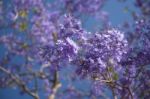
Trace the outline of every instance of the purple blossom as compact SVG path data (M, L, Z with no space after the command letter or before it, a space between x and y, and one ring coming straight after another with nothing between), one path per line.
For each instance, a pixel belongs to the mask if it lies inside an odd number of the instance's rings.
M81 46L81 50L80 50L76 59L74 62L77 66L77 73L82 74L83 76L87 75L99 77L101 80L101 76L98 75L100 75L104 72L106 72L108 68L112 68L115 69L116 72L122 71L120 71L122 67L119 64L119 63L122 58L123 54L124 54L127 52L127 48L128 44L126 39L124 38L124 34L118 30L114 29L110 29L100 32L102 33L97 33L93 34L89 37L87 39L83 45Z
M69 0L61 0L61 1L64 5L64 7L69 13L80 14L84 13L85 14L87 13L90 14L88 13L93 14L97 12L100 11L100 10L103 5L105 1L106 0L85 0L87 1L83 0L75 0L77 1Z
M69 16L65 16L63 22L59 25L61 26L57 27L57 32L51 32L52 29L46 33L40 33L39 31L40 37L38 34L37 36L39 41L44 41L41 38L43 37L45 40L50 37L52 38L48 41L42 42L41 44L43 45L39 45L39 52L38 50L39 55L38 55L42 61L42 62L46 63L50 62L50 65L54 67L51 68L58 67L55 69L59 69L58 68L66 65L72 60L78 52L80 48L78 43L77 45L77 41L81 41L82 39L82 35L84 31L81 28L80 23L76 20L72 18L74 17Z
M146 98L150 96L147 93L149 87L150 87L147 83L149 83L149 72L150 56L149 52L150 48L149 44L150 40L149 37L150 37L149 33L150 29L149 27L150 21L148 20L142 19L138 21L137 20L135 27L136 34L133 33L132 40L133 38L133 40L126 55L124 57L121 63L123 63L122 64L124 68L123 72L124 71L123 75L120 80L121 84L123 84L127 86L131 86L133 90L133 92L136 97L139 97Z
M150 1L146 0L148 1L142 0L136 0L136 5L140 8L142 12L145 16L149 16L150 14L150 9L149 4L150 6Z

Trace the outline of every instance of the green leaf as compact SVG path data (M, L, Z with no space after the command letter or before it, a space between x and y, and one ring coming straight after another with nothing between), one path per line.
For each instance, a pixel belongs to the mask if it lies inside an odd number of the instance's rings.
M113 70L114 72L113 67L108 67L108 71L111 72L113 72Z
M26 10L22 10L20 11L19 12L19 16L23 18L27 17L27 11Z
M117 73L113 73L113 78L114 80L118 80L118 74Z
M21 24L20 22L19 28L22 32L23 31L27 29L27 23L23 22Z

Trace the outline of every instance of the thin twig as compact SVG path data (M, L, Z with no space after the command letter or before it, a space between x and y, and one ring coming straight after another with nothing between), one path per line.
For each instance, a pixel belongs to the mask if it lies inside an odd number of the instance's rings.
M35 99L39 99L39 98L38 94L33 92L27 87L23 81L18 78L20 77L18 77L10 72L10 71L1 66L0 67L1 72L2 71L11 77L20 88L25 92L31 96Z

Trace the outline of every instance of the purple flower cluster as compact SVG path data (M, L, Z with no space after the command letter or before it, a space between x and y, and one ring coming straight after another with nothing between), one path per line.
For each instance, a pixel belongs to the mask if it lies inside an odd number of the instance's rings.
M45 40L50 37L52 38L48 41L42 43L44 44L39 46L39 51L38 51L40 59L45 63L49 63L50 62L52 68L57 67L62 67L62 65L67 65L67 63L69 63L78 52L79 48L80 49L77 43L77 42L81 41L82 35L84 31L81 28L80 22L76 20L72 17L69 15L67 15L62 18L64 18L62 23L57 27L57 32L48 32L48 36L45 32L48 31L43 31L43 35L42 33L38 33L42 35L40 36L36 36L44 39L39 39L37 40L41 41ZM45 33L45 36L44 34Z
M132 93L134 93L135 97L141 97L146 98L150 97L148 93L148 91L150 87L148 83L150 83L149 79L150 79L149 75L150 71L149 68L150 60L150 56L149 52L150 48L150 34L149 36L150 28L150 22L148 18L148 20L142 19L140 19L140 20L136 22L135 29L136 32L132 34L135 36L132 36L133 41L132 42L127 53L124 57L123 61L121 62L124 67L123 74L124 76L120 79L120 83L125 86L125 85L128 86L132 87ZM123 90L125 90L124 88Z
M71 0L62 0L60 1L64 3L64 6L71 14L72 12L77 13L89 13L87 14L91 13L91 14L96 12L99 11L105 1L106 0L75 0L77 1Z
M30 46L31 45L23 40L22 39L22 38L17 37L19 38L16 37L12 34L8 35L5 35L0 37L0 43L3 44L4 43L8 50L12 52L13 53L14 53L18 55L23 55L27 54L28 51L29 53L30 47L29 49Z
M140 8L142 12L145 16L149 16L150 14L150 9L149 4L150 6L150 1L146 0L147 1L143 0L136 0L136 5Z
M101 79L103 73L106 72L107 72L108 69L113 69L117 72L122 71L120 71L122 67L119 64L119 63L122 58L123 54L124 54L127 52L127 48L128 44L126 39L124 38L124 34L118 30L113 28L111 29L105 30L100 33L96 33L91 35L91 36L87 38L85 42L82 46L82 48L79 54L74 63L78 66L77 69L78 67L77 73L84 75L82 76L86 75L95 76Z

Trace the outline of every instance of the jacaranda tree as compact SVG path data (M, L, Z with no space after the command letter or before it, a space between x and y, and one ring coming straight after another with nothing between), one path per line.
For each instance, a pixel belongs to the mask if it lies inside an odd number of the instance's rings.
M0 0L0 77L0 88L19 88L21 94L26 94L35 99L41 99L45 98L52 99L150 99L150 18L150 0L133 0L134 5L140 12L133 12L132 9L128 8L129 12L134 21L134 23L126 22L120 27L110 26L109 13L102 9L109 0ZM89 18L96 21L102 20L98 23L95 23L90 32L85 28L86 24L90 24ZM88 83L91 86L85 86L85 90L81 90L78 88L84 86L84 82ZM118 0L119 3L130 2L129 0ZM72 84L75 82L83 82L82 85ZM41 93L47 97L40 97Z

